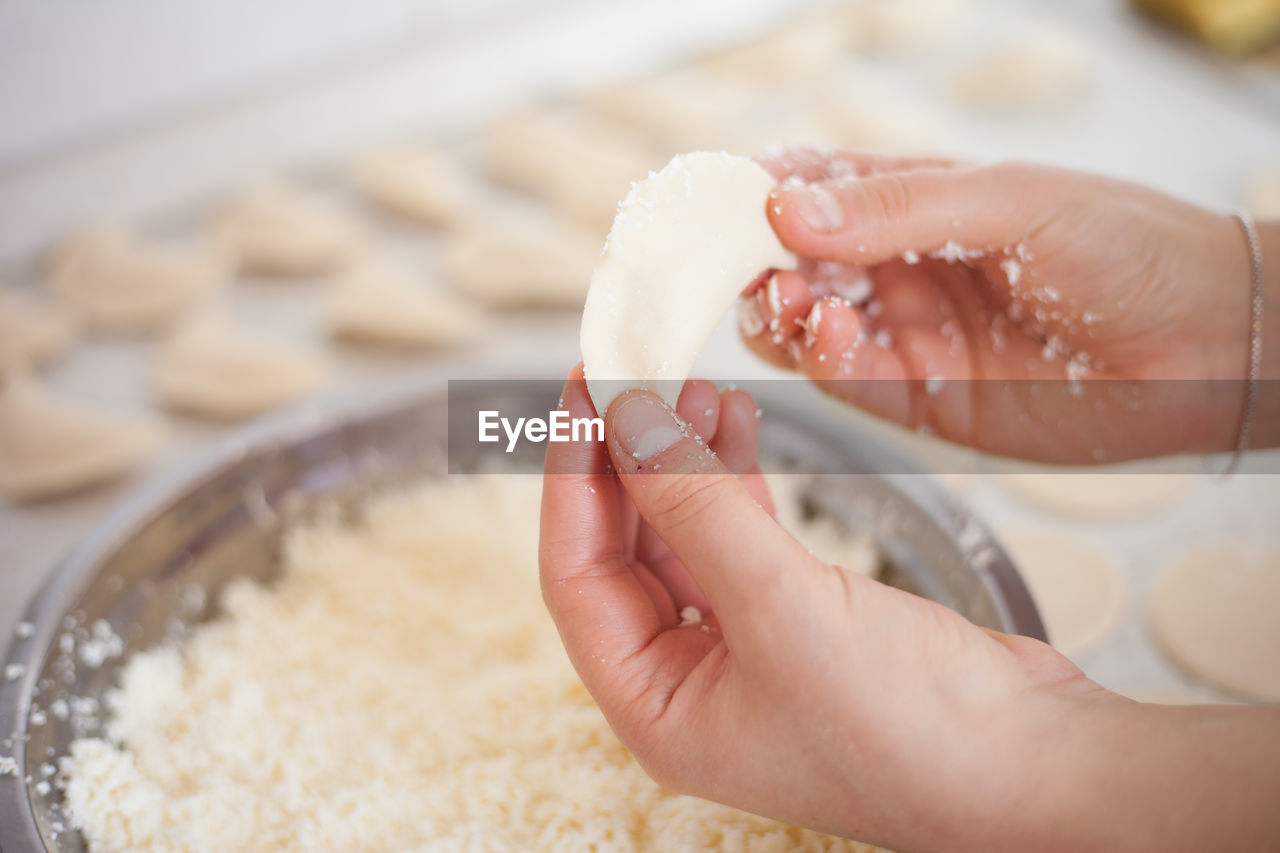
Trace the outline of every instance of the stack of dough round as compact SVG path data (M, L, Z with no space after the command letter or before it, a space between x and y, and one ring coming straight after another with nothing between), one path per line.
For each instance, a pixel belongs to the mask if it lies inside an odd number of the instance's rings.
M326 362L317 354L258 340L233 327L224 316L211 313L194 320L166 341L156 357L153 373L154 387L161 402L171 409L217 419L234 419L256 415L300 398L321 385L327 374Z
M61 248L54 260L50 284L64 305L92 328L106 332L127 334L150 333L165 329L226 278L226 266L211 252L184 252L145 245L133 232L110 226L103 226L77 235Z
M239 196L222 211L214 226L217 237L243 272L271 275L302 276L331 272L349 262L367 243L368 235L363 227L339 209L298 189L283 185L267 185Z
M325 296L322 311L327 325L332 335L362 342L402 347L431 347L452 345L475 339L484 329L483 320L478 313L449 294L430 287L400 269L382 261L367 261L339 275Z
M110 480L138 464L159 443L165 432L162 422L150 416L128 416L95 411L55 396L31 378L15 374L1 381L0 388L0 491L17 500L31 500L66 494Z
M18 365L40 366L63 354L72 343L77 330L74 318L56 305L46 304L8 291L0 285L0 371Z

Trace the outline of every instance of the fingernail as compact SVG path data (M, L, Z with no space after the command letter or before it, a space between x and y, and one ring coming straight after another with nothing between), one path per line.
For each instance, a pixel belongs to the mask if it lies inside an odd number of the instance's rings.
M807 318L805 325L805 346L811 348L817 343L823 315L823 300L815 302Z
M617 439L623 450L629 453L637 460L646 460L668 449L678 442L684 435L673 412L660 401L654 398L642 396L632 396L623 400L613 414L613 428Z
M802 221L813 231L823 233L833 232L843 227L844 219L843 211L838 199L828 188L820 184L811 184L789 190L788 195Z

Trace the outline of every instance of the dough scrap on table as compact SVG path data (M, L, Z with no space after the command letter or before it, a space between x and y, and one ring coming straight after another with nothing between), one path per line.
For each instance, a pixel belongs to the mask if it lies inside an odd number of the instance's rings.
M765 206L776 181L752 159L725 153L698 152L677 156L659 172L634 185L621 205L593 275L584 310L580 336L587 387L598 412L603 413L611 401L627 389L646 388L659 394L674 408L681 386L714 328L748 284L771 268L790 267L795 259L781 244L768 223Z
M505 120L486 131L483 143L484 160L490 172L502 181L536 195L582 226L603 233L613 218L618 200L625 194L630 183L643 178L660 163L660 158L630 132L598 119L583 110L563 109L542 111Z
M23 501L61 496L111 480L140 464L152 451L167 432L162 422L153 416L119 414L104 412L64 399L29 377L18 373L0 381L0 491L15 500Z
M950 87L955 97L972 106L984 109L1015 109L1059 104L1085 92L1094 81L1092 55L1079 37L1061 26L1043 24L1028 28L1007 45L951 76Z
M1116 627L1122 615L1126 597L1124 584L1115 560L1103 550L1062 532L1047 529L1027 527L1002 531L997 539L1008 549L1017 568L1026 582L1045 624L1051 645L1069 657L1074 657L1097 645Z
M447 346L473 340L483 332L484 319L473 309L450 294L385 261L366 260L337 276L324 295L321 310L327 329L336 337L367 343L416 348Z
M1072 516L1103 519L1138 515L1154 511L1180 496L1189 485L1189 477L1184 474L1097 473L1083 470L1070 473L1018 473L1001 475L1000 480L1015 496L1050 511Z
M431 226L451 227L465 220L481 189L454 157L435 149L422 147L393 149L374 153L356 162L351 171L351 179L355 187L374 204L391 213Z
M585 297L592 270L599 255L599 243L581 228L545 215L513 211L503 208L489 208L462 229L445 237L439 260L447 282L465 294L497 309L532 307L580 307Z
M148 244L132 231L113 226L99 226L74 235L56 252L47 282L62 304L92 330L120 334L148 334L165 329L227 279L227 269L222 257L212 250L180 250Z
M268 184L241 194L228 202L216 219L214 229L216 238L234 260L239 270L245 273L287 276L304 276L331 272L347 263L368 243L369 235L362 225L336 206L298 188L281 184Z
M60 306L19 294L0 285L0 372L16 367L27 366L36 367L46 364L61 355L72 345L78 331L78 324L73 316Z
M1280 704L1280 584L1280 545L1259 543L1218 543L1201 546L1181 555L1158 579L1150 595L1148 615L1152 632L1163 651L1185 672L1235 696Z
M155 355L152 373L153 386L160 402L170 409L215 419L236 419L256 415L298 399L321 386L327 377L327 364L319 354L258 339L234 327L222 314L210 313L195 319L169 338Z

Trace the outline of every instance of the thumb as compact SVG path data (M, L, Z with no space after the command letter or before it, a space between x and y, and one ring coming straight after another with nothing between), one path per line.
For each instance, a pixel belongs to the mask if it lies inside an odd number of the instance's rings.
M820 573L822 566L769 516L744 485L658 396L646 391L631 391L608 407L606 437L615 469L640 514L688 570L705 594L728 637L754 619L785 584L778 582L785 576L788 583L805 583L799 572Z
M1034 229L1024 197L1025 178L1017 165L920 169L871 175L866 177L844 177L809 183L789 179L772 190L767 208L771 224L785 247L803 257L849 264L873 265L897 258L910 251L926 254L953 244L968 250L987 252L1015 245Z

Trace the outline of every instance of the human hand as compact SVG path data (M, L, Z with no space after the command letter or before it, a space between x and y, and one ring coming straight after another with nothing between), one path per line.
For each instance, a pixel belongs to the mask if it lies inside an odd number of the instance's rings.
M686 388L677 409L700 415L705 444L653 394L632 391L609 407L605 441L549 444L543 499L540 562L543 594L573 664L617 735L651 776L663 786L810 828L902 850L1001 851L1272 849L1280 842L1280 813L1272 808L1280 783L1280 717L1270 708L1144 706L1104 690L1042 642L981 629L939 605L822 562L791 538L760 504L755 406L743 392L727 392L708 407L714 388L700 382ZM562 406L575 418L595 414L578 367L566 386ZM679 625L683 601L704 601L709 610L702 625Z
M1019 712L1039 686L1084 681L1076 667L1041 642L982 631L949 609L820 561L779 527L763 506L755 459L758 428L754 403L743 391L726 391L715 406L707 404L716 390L706 383L690 383L679 400L705 444L653 394L631 391L608 408L606 443L563 443L548 446L540 553L543 593L575 667L621 740L659 784L811 828L898 847L959 850L984 844L992 829L972 815L979 802L989 817L1013 806ZM575 418L595 414L578 370L565 387L563 407ZM680 626L679 608L695 601L709 616L703 624Z
M751 348L775 364L801 371L830 392L878 416L989 452L1049 462L1093 462L1232 448L1239 428L1248 358L1251 270L1241 229L1232 219L1125 182L1045 167L1017 164L972 167L941 160L890 158L797 149L761 161L782 182L768 202L769 219L784 244L803 259L799 273L782 272L743 300L741 325ZM874 288L870 300L860 306L824 292L824 279L856 277L864 267Z

